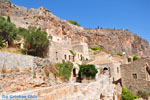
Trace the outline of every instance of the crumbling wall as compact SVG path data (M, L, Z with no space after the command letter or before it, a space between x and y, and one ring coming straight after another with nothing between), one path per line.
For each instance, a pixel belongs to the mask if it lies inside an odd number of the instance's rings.
M148 63L146 62L150 63L148 59L147 61L145 60L141 60L143 59L136 61L131 64L127 65L121 65L121 78L123 86L124 86L128 89L132 91L134 93L136 93L140 90L150 91L150 81L147 81L146 78L146 72L145 63Z
M28 68L30 68L32 70L34 66L36 69L37 65L37 62L40 67L46 66L45 65L45 64L50 62L50 59L44 59L37 57L26 55L17 54L5 52L0 52L0 67L1 71L3 67L4 68L8 70L11 69L19 69L19 71L23 71L27 69Z
M55 68L54 70L55 65L51 62L50 63L50 59L45 59L37 57L23 55L10 53L4 52L0 52L0 94L4 92L9 93L22 91L31 90L36 88L47 87L63 83L58 79L57 79L54 73Z
M38 89L36 90L23 92L11 94L9 95L18 95L27 96L32 94L33 95L37 97L36 99L39 100L121 100L121 87L118 85L114 85L108 76L101 76L99 79L88 84L89 83L73 83L57 85L50 87ZM8 98L7 100L9 100Z

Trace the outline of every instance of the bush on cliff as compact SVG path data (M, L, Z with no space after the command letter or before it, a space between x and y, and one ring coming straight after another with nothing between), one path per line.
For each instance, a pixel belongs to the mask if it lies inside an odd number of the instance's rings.
M96 65L89 64L87 65L79 65L80 69L78 74L79 74L80 77L85 76L88 78L91 77L94 79L98 71L95 66Z
M69 20L67 21L74 25L80 26L80 23L79 25L77 21Z
M34 27L30 27L27 29L21 28L19 29L20 35L22 35L24 39L24 46L26 53L27 54L35 56L44 57L45 55L45 53L46 55L48 51L49 41L47 37L47 33L42 31L40 28L38 29Z
M122 99L125 100L134 100L140 98L134 94L130 91L124 87L122 87Z
M96 46L89 48L94 51L99 51L106 52L104 50Z
M131 58L127 56L128 62L131 62Z
M121 53L116 54L119 56L123 56L123 54Z
M56 66L58 67L59 71L59 76L63 76L65 80L66 79L69 80L69 78L70 78L73 67L73 63L69 62L70 61L66 62L64 61L61 63L57 63Z
M140 59L136 56L134 56L133 59L133 61L138 60L136 59Z

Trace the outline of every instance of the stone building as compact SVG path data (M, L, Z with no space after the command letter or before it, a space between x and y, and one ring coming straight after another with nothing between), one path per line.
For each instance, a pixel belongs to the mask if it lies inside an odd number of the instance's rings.
M123 62L122 63L122 59L116 59L116 57L112 57L111 55L104 53L100 53L100 54L96 56L94 61L88 62L88 64L94 64L98 70L98 73L97 77L102 74L106 74L110 76L108 77L111 77L113 81L118 81L121 77L120 70L120 66Z
M133 93L137 93L139 90L150 91L150 65L149 67L150 63L150 58L142 58L140 59L139 59L135 61L130 64L127 64L121 65L121 75L122 85L133 92Z
M89 59L88 49L88 45L87 44L82 42L78 42L72 43L70 39L65 37L61 38L56 36L52 36L52 40L50 45L49 48L49 56L53 62L62 62L62 60L64 60L74 62L80 64L82 61L83 60ZM71 51L74 53L73 55L71 52Z
M60 37L56 36L52 36L52 39L49 46L49 55L48 53L50 60L51 58L51 61L56 63L58 62L62 62L63 60L72 62L74 65L73 72L73 76L76 77L76 75L79 70L78 64L82 64L82 61L87 60L89 59L88 46L86 43L82 42L71 42L70 38L66 37L68 36Z

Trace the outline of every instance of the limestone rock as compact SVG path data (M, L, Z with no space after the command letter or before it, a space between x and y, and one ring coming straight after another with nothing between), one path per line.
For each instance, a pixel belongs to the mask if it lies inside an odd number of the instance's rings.
M13 23L15 23L17 27L22 27L26 28L30 25L38 27L40 27L49 34L57 35L61 37L62 37L65 35L66 35L72 39L72 41L83 41L88 43L89 47L96 46L94 45L98 46L102 49L103 49L107 52L112 54L116 54L120 52L125 52L128 54L133 54L141 56L148 56L150 55L150 51L149 44L148 42L137 35L133 34L131 31L122 29L108 29L110 28L104 29L99 27L95 29L88 29L70 24L70 23L64 20L62 20L52 14L49 10L42 7L41 7L37 9L30 9L28 10L24 7L17 6L11 3L7 0L0 0L0 14L3 16L10 16Z

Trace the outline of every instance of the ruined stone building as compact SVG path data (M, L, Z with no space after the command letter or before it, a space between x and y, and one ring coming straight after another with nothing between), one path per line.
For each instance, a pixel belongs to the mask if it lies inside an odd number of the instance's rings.
M133 93L137 93L139 90L150 91L150 59L148 58L143 58L139 59L135 61L130 64L121 65L121 75L122 85L133 92Z
M49 48L49 56L53 62L62 62L62 60L70 61L73 62L77 63L81 63L82 60L87 60L89 59L88 46L86 43L82 42L71 42L71 40L67 37L64 36L63 38L55 36L52 36L52 40L50 45Z
M110 55L105 53L101 53L94 58L96 59L90 62L88 62L88 64L92 64L96 65L97 70L98 68L98 73L97 77L102 74L106 74L110 76L108 77L111 77L113 81L117 81L121 78L120 67L121 63L122 64L127 62L125 62L126 60L119 57L113 57Z
M78 64L82 64L82 61L90 59L89 58L88 45L86 43L82 42L71 42L70 38L66 37L68 36L61 37L55 36L53 34L52 39L50 42L49 49L49 55L48 53L50 60L51 58L51 61L56 63L58 62L62 62L63 60L65 61L69 61L73 63L74 65L73 72L75 77L78 71L79 71L79 67Z

